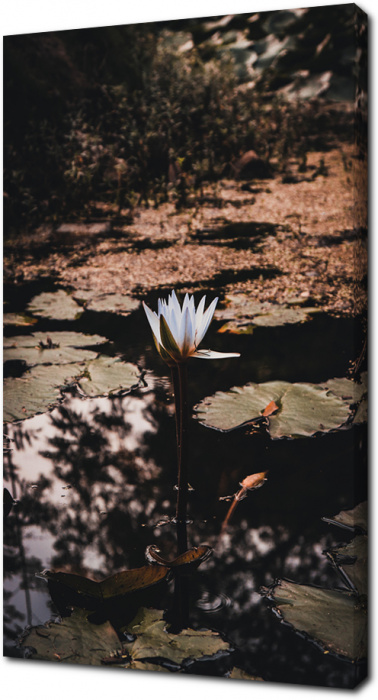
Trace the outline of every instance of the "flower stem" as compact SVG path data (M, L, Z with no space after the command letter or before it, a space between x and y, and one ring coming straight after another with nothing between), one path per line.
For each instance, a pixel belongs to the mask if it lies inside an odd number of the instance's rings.
M178 556L187 550L187 529L186 525L187 515L188 485L188 416L187 385L187 364L177 364L178 382L178 427L177 444L178 466L178 485L176 511Z
M188 423L187 378L187 364L179 364L172 368L172 378L174 391L175 405L178 475L176 513L177 545L177 556L183 553L188 549L187 536L187 511L188 489L188 457L187 453ZM174 606L177 631L188 626L189 612L188 580L176 572L175 579Z

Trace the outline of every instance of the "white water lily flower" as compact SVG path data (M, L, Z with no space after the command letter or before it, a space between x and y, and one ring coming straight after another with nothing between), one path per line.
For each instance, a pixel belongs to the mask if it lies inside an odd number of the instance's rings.
M205 359L216 359L241 356L239 353L222 353L209 350L196 350L205 335L212 319L218 299L214 299L205 312L205 296L203 296L196 311L193 296L185 295L182 308L173 290L167 301L158 299L158 313L153 312L143 301L143 306L152 330L156 346L163 360L169 364L185 362L190 356Z

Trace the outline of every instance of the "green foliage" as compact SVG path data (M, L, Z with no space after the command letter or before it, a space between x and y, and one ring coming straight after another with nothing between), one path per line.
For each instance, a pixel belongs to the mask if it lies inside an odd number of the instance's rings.
M240 89L232 51L218 52L211 59L197 46L185 51L176 45L178 35L155 25L53 33L37 36L7 37L5 43L5 160L4 180L6 235L17 226L29 227L45 220L90 216L95 202L106 202L118 213L125 208L133 210L139 203L158 205L170 196L182 207L202 183L233 174L231 162L251 147L263 158L277 157L281 168L290 156L303 155L312 136L313 105L300 107L257 92L245 85Z
M282 618L300 632L304 632L330 651L339 655L358 660L365 657L367 652L366 641L367 612L362 602L357 600L355 595L348 591L329 590L282 580L272 589L277 612Z
M30 313L38 316L60 320L73 320L81 316L82 310L70 295L62 289L55 292L43 292L32 299L29 303L27 308Z
M225 303L225 308L216 310L216 318L227 321L219 330L220 333L226 332L238 334L252 334L254 326L282 326L288 324L293 324L302 323L308 320L318 309L310 307L300 307L300 300L295 300L295 302L289 306L286 304L271 304L267 302L258 302L244 294L233 294L226 296Z
M184 629L178 634L173 634L166 630L166 623L163 618L163 611L144 608L141 608L134 619L127 627L128 633L136 636L135 641L123 646L130 656L131 660L154 659L166 659L179 665L188 660L194 661L204 657L210 657L221 652L227 653L231 651L228 643L224 641L218 633L207 629L200 630Z
M77 362L78 363L95 358L97 353L86 349L86 346L93 346L106 342L107 338L97 335L87 335L70 331L54 331L49 334L41 332L36 332L29 335L8 337L4 339L4 361L15 360L21 360L25 362L30 366L37 365L45 365L49 364L58 365Z
M71 616L63 619L59 622L51 622L28 629L21 639L21 645L32 649L31 658L59 662L92 665L101 665L104 658L121 649L121 645L116 632L109 621L99 625L89 622L84 611L74 610Z
M242 387L233 387L227 392L217 392L214 396L205 398L196 408L196 416L204 425L224 431L232 430L246 423L265 419L268 424L269 433L272 438L293 437L309 437L318 432L328 432L339 428L346 423L350 415L349 403L331 392L328 388L328 383L321 385L306 383L292 383L281 381L275 381L260 384L250 383ZM273 401L276 405L275 410L266 415L265 411Z
M221 654L229 654L231 650L229 644L224 641L218 633L208 629L204 630L183 629L179 634L172 634L166 629L167 625L163 618L163 611L145 608L141 608L127 628L129 633L135 636L135 641L122 645L114 628L109 621L99 625L91 623L83 610L75 609L69 618L63 618L61 622L48 622L44 625L30 628L21 638L21 646L31 648L31 658L35 659L94 665L110 664L134 669L159 671L164 670L161 665L164 661L169 662L176 672L183 664L187 665L204 657L209 658Z
M349 511L342 511L332 518L322 518L329 523L353 530L357 528L364 531L364 535L358 535L349 543L324 551L348 587L348 590L328 589L281 580L263 591L268 598L274 602L276 614L297 631L306 635L324 649L326 653L331 652L354 661L358 661L367 657L367 554L368 550L367 529L367 505L365 501Z

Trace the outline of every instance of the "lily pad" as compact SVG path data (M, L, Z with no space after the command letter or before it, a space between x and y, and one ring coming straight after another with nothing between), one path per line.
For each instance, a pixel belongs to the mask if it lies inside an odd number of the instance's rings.
M292 626L296 631L307 634L322 647L334 653L356 661L365 658L367 654L367 611L363 601L353 593L347 591L333 590L328 590L309 585L297 584L286 580L282 580L270 589L269 596L275 603L275 610L279 617Z
M140 380L140 372L135 364L124 362L117 358L113 358L105 355L101 355L86 364L86 369L85 373L80 379L78 383L83 393L90 397L94 397L123 391L127 391L137 386Z
M226 332L240 334L252 334L254 326L282 326L288 324L302 323L309 320L311 314L318 312L319 309L290 304L273 304L266 302L257 302L252 298L243 294L229 295L225 300L225 308L217 310L215 315L218 320L222 319L228 321L217 331L221 333Z
M81 301L85 301L85 308L90 311L114 313L123 316L127 316L138 308L140 304L138 300L126 295L114 293L98 295L88 291L79 291L74 293L74 298Z
M29 629L22 637L20 642L22 647L32 647L31 658L64 663L82 664L98 666L102 665L103 659L120 650L121 645L116 632L109 621L99 625L89 622L84 611L74 610L71 616L63 618L60 622L51 622Z
M348 510L344 510L331 518L322 517L322 519L326 522L353 530L357 528L367 533L368 511L366 501L359 504L352 509Z
M4 340L4 350L3 357L4 361L15 360L24 360L28 365L49 364L59 365L69 363L78 363L87 360L95 359L97 353L87 349L83 346L93 346L107 341L107 338L97 335L85 335L80 333L70 332L57 332L47 333L37 332L29 335L9 337Z
M4 381L4 406L3 421L8 422L26 419L36 414L43 413L53 408L62 398L61 389L64 385L71 382L83 371L83 367L77 364L64 364L60 365L38 365L32 368L21 377L7 377Z
M337 396L338 396L352 405L357 404L359 405L352 421L356 424L367 422L367 411L368 407L367 394L368 390L367 377L367 372L362 373L360 382L356 382L345 378L340 378L329 380L324 384Z
M37 319L30 317L25 314L17 313L5 313L3 316L3 325L13 325L23 327L31 326L37 323Z
M132 661L147 659L151 662L155 659L166 659L179 665L185 662L195 661L205 657L211 657L222 652L228 654L231 650L229 644L223 640L218 633L208 629L204 630L183 629L179 634L173 634L167 631L167 624L163 618L163 610L141 608L134 619L127 627L129 633L136 636L135 641L125 645L124 648L130 656Z
M366 535L359 535L349 543L345 545L327 550L327 554L336 567L342 570L343 573L351 584L354 590L361 595L367 595L368 582L367 571L368 540Z
M348 404L330 392L321 385L276 381L260 384L250 383L242 387L234 387L227 392L218 392L213 396L205 399L195 407L197 418L206 426L225 431L229 431L246 423L264 419L267 423L271 438L311 436L318 432L326 432L337 429L347 421L350 414ZM273 400L279 410L269 415L264 415L266 408Z
M59 365L76 362L82 362L95 359L97 353L82 347L86 345L97 345L100 343L105 343L107 339L99 335L85 335L82 333L56 331L52 333L33 333L30 335L22 335L11 338L6 338L4 342L4 352L3 357L5 362L9 360L22 360L30 366L48 364Z
M55 292L44 292L38 295L31 300L27 307L32 314L46 318L58 320L74 320L82 314L83 310L66 291L60 289Z

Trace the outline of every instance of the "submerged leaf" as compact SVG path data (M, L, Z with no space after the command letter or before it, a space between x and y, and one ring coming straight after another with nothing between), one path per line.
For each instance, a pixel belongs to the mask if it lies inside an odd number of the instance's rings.
M57 320L73 320L82 314L83 310L66 291L61 289L55 292L43 292L32 299L27 306L28 310L34 315Z
M20 643L22 647L32 647L31 658L36 659L66 663L82 664L99 666L103 664L103 659L120 650L121 646L118 635L109 621L99 625L89 622L84 611L74 610L71 616L63 618L60 622L51 622L28 629L21 638Z
M118 358L101 355L95 359L90 361L86 365L86 369L85 373L78 382L81 389L87 396L94 397L122 391L127 391L137 386L140 380L140 373L136 365L122 361Z
M348 405L321 385L300 383L292 384L281 381L258 384L250 383L242 387L234 387L227 392L218 392L213 396L205 399L195 408L197 417L204 425L225 431L231 430L246 423L262 419L269 404L272 408L274 403L279 408L264 416L268 423L269 434L272 438L310 436L318 432L327 432L338 428L346 422L350 414Z
M269 596L275 603L275 609L280 618L294 627L295 630L308 635L324 648L336 654L355 660L359 660L365 658L367 654L367 611L361 599L353 593L345 591L320 589L314 586L298 584L286 580L282 580L270 589Z

